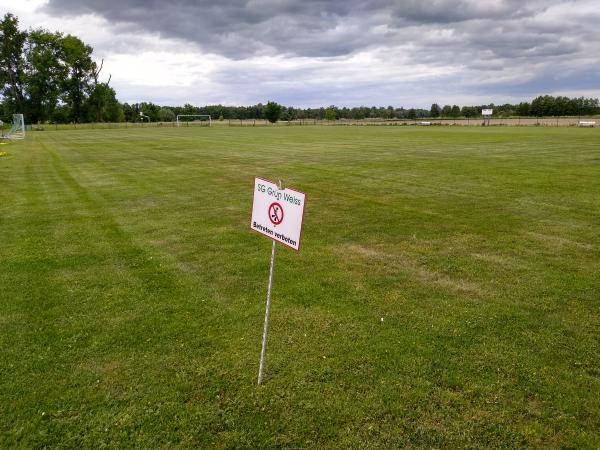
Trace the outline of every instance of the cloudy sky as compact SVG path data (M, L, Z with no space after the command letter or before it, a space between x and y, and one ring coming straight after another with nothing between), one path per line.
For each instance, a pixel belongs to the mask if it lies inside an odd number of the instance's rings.
M367 105L428 108L432 104L471 104L517 102L543 94L600 97L600 0L371 0L160 0L0 0L0 12L17 14L23 28L42 28L74 34L93 47L95 59L105 58L103 74L115 89L121 102L151 101L162 105L205 104L249 105L270 100L299 107L336 105L341 106Z

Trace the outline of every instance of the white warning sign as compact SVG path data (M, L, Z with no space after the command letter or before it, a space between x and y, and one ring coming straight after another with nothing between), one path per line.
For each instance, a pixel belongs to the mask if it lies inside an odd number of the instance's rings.
M301 232L306 194L288 188L280 190L276 183L255 177L253 204L251 223L251 229L283 244L298 250L300 245Z

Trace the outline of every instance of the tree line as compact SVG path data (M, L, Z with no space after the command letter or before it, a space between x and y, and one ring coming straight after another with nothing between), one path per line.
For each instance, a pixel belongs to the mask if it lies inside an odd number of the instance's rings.
M275 117L279 120L347 119L384 118L411 118L411 110L415 117L425 117L429 116L429 110L419 109L408 110L403 108L384 107L359 107L349 108L345 107L339 108L335 106L315 108L299 108L281 105L275 102L261 103L250 106L234 106L214 105L196 106L189 104L182 106L162 106L147 102L131 104L124 103L123 107L125 120L130 121L139 120L140 112L147 116L153 121L168 121L175 120L176 116L183 114L210 115L213 120L238 120L261 119L267 120L271 117ZM270 112L274 109L275 115Z
M7 12L0 23L0 118L9 121L13 113L24 113L28 123L51 122L78 122L119 121L123 120L123 111L117 100L115 91L109 86L109 82L102 83L98 80L102 67L102 63L98 65L92 58L93 49L77 37L41 29L26 31L20 30L18 18Z
M298 108L285 106L270 102L265 105L261 103L251 106L231 106L217 105L195 106L188 104L181 106L161 106L151 103L123 104L124 118L128 121L138 121L140 111L154 121L173 121L177 115L184 114L210 115L212 119L233 120L261 119L290 120L327 120L346 119L350 120L373 119L384 119L388 120L401 119L444 118L480 118L482 109L493 109L493 117L516 117L579 116L600 115L600 105L598 99L580 97L578 98L556 97L545 95L536 98L530 102L523 102L514 105L510 104L496 105L492 104L472 106L444 105L433 104L429 110L425 109L385 107L338 107L334 105L328 107L312 108ZM271 104L277 105L274 116L270 110Z
M115 91L109 85L110 81L103 83L98 80L103 66L92 59L93 48L74 36L41 29L23 31L19 29L18 18L8 12L0 23L0 120L9 121L13 113L24 113L28 123L129 122L144 120L146 115L151 121L171 122L180 114L210 115L213 120L267 119L271 121L286 120L387 119L454 118L480 118L482 109L493 109L493 117L528 116L571 116L600 114L599 99L581 97L577 98L540 96L531 101L516 104L464 106L432 104L430 109L364 106L348 108L334 106L315 108L298 108L280 105L274 102L245 106L206 105L161 106L148 102L130 104L117 102Z
M572 116L578 116L595 115L600 114L600 105L598 99L581 97L574 98L570 98L563 96L556 96L545 95L539 96L530 102L522 102L518 104L510 104L496 105L492 104L475 106L463 106L462 108L457 105L445 105L441 107L437 104L432 105L429 112L429 117L435 118L439 117L454 118L462 117L467 118L476 117L480 117L482 109L493 109L493 117L525 117Z

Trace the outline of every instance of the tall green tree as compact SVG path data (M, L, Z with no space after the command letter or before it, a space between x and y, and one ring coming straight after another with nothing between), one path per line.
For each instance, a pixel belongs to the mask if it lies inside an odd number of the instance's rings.
M463 106L459 114L467 118L476 117L480 114L479 113L476 107L470 106Z
M547 96L539 96L534 99L531 103L530 109L530 113L535 116L547 116L551 114L552 107L554 102L554 98L550 96L546 95Z
M140 109L143 114L149 117L152 122L154 122L160 120L159 117L159 112L161 108L159 105L154 104L151 102L145 103L147 102L144 102L140 104Z
M119 122L123 121L124 117L123 109L117 100L115 91L106 83L97 83L86 102L88 114L88 120L92 122Z
M336 109L338 109L334 106L330 106L332 107L327 108L325 112L325 119L329 121L332 121L337 119Z
M30 32L28 37L26 57L27 111L31 122L42 122L48 120L56 107L68 71L62 62L62 35L58 33L53 33L40 29Z
M107 84L98 88L98 75L100 71L92 58L93 49L75 36L52 32L42 29L25 32L19 31L17 18L11 14L6 14L0 24L0 97L2 101L3 117L8 118L12 113L24 112L28 122L61 121L83 121L91 117L98 117L98 110L95 105L109 105L110 107L100 106L100 118L113 109ZM90 114L86 109L87 105L96 108ZM88 102L90 95L95 92L95 98Z
M438 104L435 103L431 105L430 112L430 117L435 118L439 117L441 112L441 110Z
M530 115L530 104L527 102L522 102L518 104L516 108L516 112L518 116L526 116Z
M264 116L269 122L274 123L278 121L280 117L282 112L282 106L275 102L269 101L262 111Z
M61 99L67 107L69 121L78 122L85 120L84 104L87 97L93 89L92 82L97 77L97 66L91 57L93 50L90 46L85 44L78 38L74 36L68 35L63 37L61 42L62 48L62 60L66 73L66 75L62 81L62 89L63 93Z
M171 122L175 121L176 117L176 116L172 109L164 107L158 111L158 120L162 122Z
M18 18L8 12L0 23L0 96L2 99L4 114L4 118L9 118L12 113L24 111L24 95L25 73L24 47L27 37L27 33L19 30L18 25Z

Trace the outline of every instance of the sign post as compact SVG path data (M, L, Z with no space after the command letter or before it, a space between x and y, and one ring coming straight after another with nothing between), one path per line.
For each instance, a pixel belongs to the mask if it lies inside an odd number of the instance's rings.
M272 283L275 260L276 241L273 239L272 244L271 259L269 277L267 295L263 333L261 350L259 366L258 379L258 385L260 385L262 381L264 363L266 351L266 345L268 330L268 323L270 312L270 306Z
M258 385L262 384L267 339L273 276L275 261L276 242L279 242L298 251L300 244L301 232L305 200L305 194L288 188L283 189L280 181L279 185L267 180L255 177L252 215L251 222L251 229L272 239L271 257L264 324L258 376Z
M482 115L484 119L484 126L486 123L487 120L487 126L490 126L490 119L493 114L493 109L482 109Z

